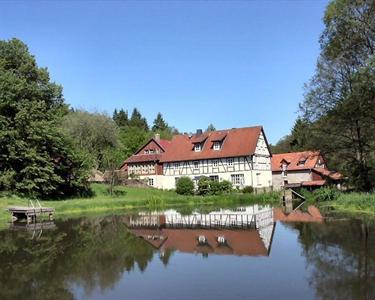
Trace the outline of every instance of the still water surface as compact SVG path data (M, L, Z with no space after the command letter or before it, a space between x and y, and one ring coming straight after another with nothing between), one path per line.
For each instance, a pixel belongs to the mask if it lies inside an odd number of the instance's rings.
M352 219L323 221L301 213L289 223L282 212L266 207L255 206L230 210L219 210L215 212L195 213L185 217L172 210L160 213L141 213L130 215L75 219L43 224L43 231L37 226L27 228L22 224L10 225L9 229L0 231L0 299L190 299L375 299L375 229L373 225ZM251 219L255 212L257 220Z

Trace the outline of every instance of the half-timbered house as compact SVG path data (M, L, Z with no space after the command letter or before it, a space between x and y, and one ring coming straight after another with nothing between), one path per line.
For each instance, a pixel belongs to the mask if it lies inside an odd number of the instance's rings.
M156 187L166 189L173 189L178 179L183 176L189 177L195 181L198 181L200 177L205 176L218 181L228 180L232 182L235 187L241 188L245 186L252 186L256 188L272 187L271 154L270 149L262 126L251 127L223 130L208 132L203 132L199 130L193 135L175 135L169 143L165 147L161 147L157 157L151 156L150 153L146 153L146 147L156 139L151 139L148 143L126 161L127 169L128 174L137 174L143 178L151 174L140 171L141 166L153 164L160 169L147 178L154 179L149 184Z

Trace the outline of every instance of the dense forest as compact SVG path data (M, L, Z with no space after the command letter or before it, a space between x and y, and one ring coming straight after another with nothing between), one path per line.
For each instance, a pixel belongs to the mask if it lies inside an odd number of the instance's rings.
M352 187L358 190L368 191L373 189L375 185L375 33L375 1L360 1L338 0L330 3L327 8L324 17L325 29L320 38L321 52L317 62L315 76L306 84L304 99L300 104L300 114L290 134L281 139L273 148L274 153L316 149L321 150L326 157L331 168L338 170L348 177L349 182Z

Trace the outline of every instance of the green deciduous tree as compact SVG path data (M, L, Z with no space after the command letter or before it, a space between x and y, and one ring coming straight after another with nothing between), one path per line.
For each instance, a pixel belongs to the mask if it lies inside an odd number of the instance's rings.
M360 190L369 190L375 186L375 78L375 1L361 1L335 0L328 5L324 18L325 28L321 38L321 46L322 50L318 61L316 73L306 88L305 100L300 105L304 118L312 124L317 137L316 142L336 167L348 175L353 186Z
M82 110L78 110L69 113L63 118L62 127L63 131L74 141L74 143L80 150L85 152L91 157L93 162L96 167L103 168L103 153L109 148L116 148L120 147L119 134L119 129L115 122L108 115L101 113L92 113Z
M82 192L87 190L86 180L89 167L85 162L80 152L75 151L72 143L59 132L59 124L61 117L69 111L64 103L61 86L50 81L47 69L38 67L34 57L30 54L26 45L19 40L14 39L7 41L0 41L0 189L36 197L61 197Z

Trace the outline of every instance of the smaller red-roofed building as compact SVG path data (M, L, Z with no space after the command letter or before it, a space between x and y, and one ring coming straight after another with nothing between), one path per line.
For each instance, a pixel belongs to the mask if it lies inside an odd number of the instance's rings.
M273 154L271 161L272 161L272 176L274 189L278 190L286 186L314 188L323 186L332 183L339 185L343 178L342 174L328 169L326 161L320 151L303 151L301 152L293 152L289 153Z

